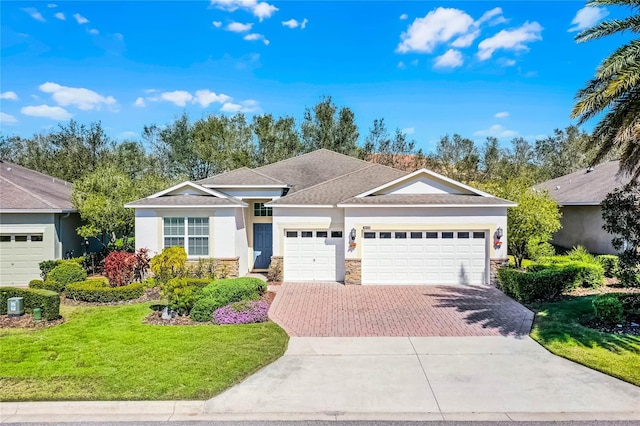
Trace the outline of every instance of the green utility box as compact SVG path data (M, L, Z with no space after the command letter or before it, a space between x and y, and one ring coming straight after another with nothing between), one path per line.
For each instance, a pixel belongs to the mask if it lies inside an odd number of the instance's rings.
M22 297L13 297L7 299L7 312L9 317L18 317L24 315L24 305Z

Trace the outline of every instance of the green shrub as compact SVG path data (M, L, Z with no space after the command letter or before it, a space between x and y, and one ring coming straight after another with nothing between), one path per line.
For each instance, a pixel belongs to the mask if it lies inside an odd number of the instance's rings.
M611 278L617 276L618 270L618 265L619 261L618 256L614 255L600 255L595 258L603 268L605 277Z
M65 287L64 285L56 281L51 281L33 280L29 282L29 288L40 289L44 289L56 292L56 293L60 293L64 291Z
M82 266L85 260L85 257L76 257L78 258L66 259L48 260L39 263L39 267L41 272L41 276L43 280L47 280L47 275L56 267L62 264L67 263L75 263Z
M167 283L171 278L184 277L186 273L186 264L187 254L184 248L179 246L175 246L168 248L164 248L162 252L153 257L150 262L152 272L157 280L162 284Z
M172 309L184 315L188 315L191 311L196 301L200 296L203 288L210 284L212 280L208 278L173 278L161 286L161 295L168 300L168 306Z
M590 253L584 247L579 245L580 246L573 247L567 254L570 260L584 263L588 263L593 264L598 263L595 257Z
M49 290L28 288L0 287L0 314L7 315L7 299L13 297L23 297L25 312L32 313L34 308L40 308L41 312L42 318L46 320L55 320L60 318L60 297L58 293Z
M84 268L78 264L73 262L65 262L67 263L62 263L55 267L47 275L47 279L44 281L56 281L64 288L67 284L86 280L87 274Z
M202 291L199 298L194 304L191 314L191 318L195 321L204 322L211 321L213 312L219 308L236 302L245 301L252 301L259 300L262 295L266 292L266 284L260 279L248 277L242 278L234 278L217 280L205 287Z
M627 318L636 319L636 320L640 318L640 294L637 293L633 294L617 294L618 297L622 304L624 313Z
M84 281L71 283L66 286L65 297L75 300L90 302L108 303L113 302L137 299L144 294L144 286L140 283L133 283L128 285L116 287L110 287L108 281L104 279L93 279Z
M613 294L604 294L596 297L593 301L593 305L596 317L602 321L608 323L616 323L622 321L624 318L624 314L623 305L618 296Z
M555 248L550 243L545 241L541 241L537 238L531 238L527 243L526 248L527 256L532 260L536 261L543 257L550 257L555 255Z
M499 285L501 290L506 294L521 303L529 303L537 301L546 301L555 299L564 291L573 284L574 277L574 273L564 268L548 268L533 272L527 272L509 268L502 268L498 270Z
M534 263L527 268L529 272L537 272L548 269L557 271L562 270L571 274L571 279L567 286L566 291L578 287L587 287L596 288L600 286L604 283L604 268L598 263L588 263L570 260L567 256L555 256L550 258L543 258L541 262Z

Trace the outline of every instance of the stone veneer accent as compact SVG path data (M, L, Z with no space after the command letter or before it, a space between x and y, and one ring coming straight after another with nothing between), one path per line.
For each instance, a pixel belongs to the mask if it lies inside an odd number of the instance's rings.
M345 285L361 285L361 259L345 259Z
M267 280L273 282L283 282L283 267L284 261L283 256L272 256L271 259L267 274Z
M205 259L207 269L212 270L216 278L234 278L239 277L239 256L234 258L211 258ZM200 262L191 260L192 261L187 261L187 265L196 265Z
M499 268L505 267L509 265L509 259L490 259L490 285L498 287L498 276L497 272Z

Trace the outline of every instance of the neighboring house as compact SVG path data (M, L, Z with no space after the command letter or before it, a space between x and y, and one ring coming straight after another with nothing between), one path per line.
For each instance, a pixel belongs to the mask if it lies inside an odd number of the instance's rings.
M602 228L603 224L601 204L607 194L629 182L629 179L619 175L619 161L609 161L588 169L582 169L573 173L535 185L537 189L547 190L552 198L559 204L562 214L561 223L563 228L553 236L553 243L561 247L570 248L579 245L583 246L590 252L598 254L616 254L617 252L611 245L612 235L608 233Z
M39 263L44 260L59 259L72 252L77 256L82 254L83 239L77 235L76 229L80 224L80 217L71 202L71 183L13 164L0 161L0 285L27 285L30 280L40 278Z
M499 227L506 236L506 210L513 203L490 195L425 169L409 173L322 149L255 169L241 168L196 182L185 182L154 195L125 205L135 209L136 245L158 253L165 247L184 245L190 259L210 257L225 265L228 271L242 275L250 271L269 271L279 279L286 281L343 281L347 284L488 284L493 277L490 272L507 258L506 237L496 243L496 231Z

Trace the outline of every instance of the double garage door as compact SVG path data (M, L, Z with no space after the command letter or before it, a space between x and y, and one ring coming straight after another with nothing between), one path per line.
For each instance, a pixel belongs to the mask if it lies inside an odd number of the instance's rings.
M485 284L487 280L487 231L390 231L364 232L362 240L362 284L419 284L423 285L454 284Z
M344 279L344 239L342 230L287 230L285 234L284 275L284 281L340 281Z

